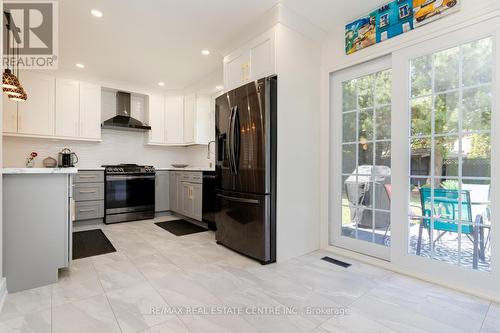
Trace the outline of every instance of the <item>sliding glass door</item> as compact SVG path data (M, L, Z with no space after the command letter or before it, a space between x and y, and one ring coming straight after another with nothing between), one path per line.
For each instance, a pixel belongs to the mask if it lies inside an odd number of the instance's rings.
M334 214L331 218L331 243L355 251L385 259L389 257L389 247L391 243L391 217L390 213L391 197L391 116L392 72L390 66L390 59L383 59L338 73L333 77L332 85L335 107L335 119L332 131L340 134L337 143L332 148L333 163L337 171L333 175L336 179L336 195L331 202Z
M493 292L500 296L500 270L499 265L500 249L497 245L497 217L500 210L500 172L494 168L500 164L500 35L500 17L467 26L435 34L413 45L395 49L389 56L330 73L330 135L329 245L390 261L390 266L405 273L481 294Z
M410 59L409 119L409 199L408 250L410 254L441 261L454 265L485 271L490 271L491 225L491 131L493 64L493 39L488 37Z

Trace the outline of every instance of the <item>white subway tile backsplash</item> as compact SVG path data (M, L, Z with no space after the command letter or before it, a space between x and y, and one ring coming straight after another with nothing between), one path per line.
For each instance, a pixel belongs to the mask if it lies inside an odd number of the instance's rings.
M24 167L27 156L33 151L37 152L38 156L35 161L35 167L43 167L42 161L47 157L51 156L57 159L58 152L67 147L76 153L79 158L78 168L93 168L107 164L132 163L151 165L158 167L168 167L173 163L187 163L192 166L204 167L209 165L206 146L178 147L145 146L144 133L109 130L102 130L102 143L90 142L67 141L31 138L9 137L4 137L3 144L3 167Z

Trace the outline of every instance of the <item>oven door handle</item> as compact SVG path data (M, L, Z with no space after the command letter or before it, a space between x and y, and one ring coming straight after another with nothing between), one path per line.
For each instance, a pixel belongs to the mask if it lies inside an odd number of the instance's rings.
M155 179L155 175L146 175L142 176L136 175L137 176L127 175L108 175L106 178L107 181L121 181L125 180L144 179L149 179L153 180Z

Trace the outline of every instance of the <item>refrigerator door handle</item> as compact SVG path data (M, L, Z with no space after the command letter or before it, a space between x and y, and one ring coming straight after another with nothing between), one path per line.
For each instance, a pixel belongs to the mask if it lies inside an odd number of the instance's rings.
M233 117L233 158L234 174L236 175L238 172L239 167L240 149L240 138L241 140L240 126L239 109L236 105Z
M260 204L260 202L259 200L251 199L239 198L230 196L220 195L222 194L217 194L217 197L225 199L229 201L237 202L241 203L256 204L256 205Z
M229 128L230 138L229 147L231 163L231 173L235 176L237 172L236 168L235 147L235 121L236 115L238 111L238 107L236 106L232 108L232 110L230 120L230 130Z
M233 106L230 110L230 115L228 121L228 145L227 143L228 151L228 161L230 172L230 174L233 174L233 166L232 161L233 163L232 152L232 139L233 141L232 134L232 120L234 111L234 107Z

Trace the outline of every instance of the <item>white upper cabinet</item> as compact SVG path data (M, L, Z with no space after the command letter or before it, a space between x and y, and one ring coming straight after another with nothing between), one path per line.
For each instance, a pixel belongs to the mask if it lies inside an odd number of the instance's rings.
M17 118L18 114L17 107L17 102L11 100L5 95L3 95L3 133L17 133L17 129L18 123Z
M165 143L174 145L185 144L184 139L184 98L181 96L167 96L165 100L165 120L166 138Z
M150 95L149 98L148 115L149 113L149 125L151 126L151 130L149 132L149 144L164 144L166 139L165 132L165 97L158 95Z
M250 77L250 61L249 52L246 52L243 50L236 52L229 56L224 59L224 86L230 89L240 86L243 83L248 81Z
M92 84L80 82L80 103L79 107L80 111L80 117L79 121L80 131L80 137L90 139L101 139L101 86Z
M51 76L34 73L26 73L21 76L21 81L28 96L27 102L13 102L4 97L3 102L4 113L3 118L4 122L3 131L5 135L32 137L44 137L57 139L88 140L101 140L101 86L63 78L56 78Z
M80 113L80 94L79 81L57 78L56 81L55 126L55 136L60 137L79 137Z
M214 105L212 102L212 97L209 95L197 95L196 99L195 128L196 133L195 134L196 137L195 142L198 144L207 144L215 139L215 114Z
M234 52L224 58L224 86L226 91L236 88L246 83L265 77L276 74L276 46L275 39L276 30L273 29L253 40Z
M214 140L215 133L214 108L212 101L212 97L208 95L197 95L193 94L185 96L169 96L165 97L157 96L150 96L148 114L149 124L152 128L148 137L148 144L155 145L183 145L206 144L210 141Z
M196 99L196 95L189 95L184 97L184 103L184 143L195 143L195 125Z
M28 95L27 101L18 103L18 133L33 135L48 136L54 136L55 132L55 78L51 76L31 73L25 73L20 79L23 86Z
M147 96L140 94L131 94L131 102L130 113L131 117L138 119L144 119L145 111L147 103Z
M256 80L276 73L275 60L275 45L274 32L265 35L262 39L257 40L250 48L251 71L250 80Z

